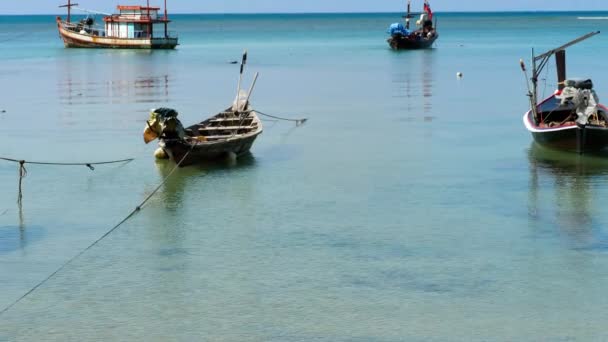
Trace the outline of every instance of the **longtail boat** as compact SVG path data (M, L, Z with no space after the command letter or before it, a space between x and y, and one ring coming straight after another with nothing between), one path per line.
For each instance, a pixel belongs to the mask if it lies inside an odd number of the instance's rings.
M433 23L434 15L427 0L424 1L423 12L411 12L411 0L407 1L407 11L405 17L405 25L398 23L394 23L390 25L388 32L390 36L387 40L391 48L396 50L407 49L419 49L428 48L432 46L439 36L436 30L437 25L435 16L435 23ZM410 23L411 19L419 16L419 18L415 23L415 28L410 31Z
M239 157L247 154L257 137L263 130L263 125L256 112L252 107L249 100L256 81L258 74L256 73L251 86L247 92L240 89L244 67L248 55L244 53L241 64L241 72L237 88L237 96L232 106L208 119L185 128L177 118L177 111L169 108L159 108L152 111L144 129L144 140L146 144L158 138L160 147L155 154L157 158L169 158L181 167L221 158L231 154Z
M608 147L608 108L599 103L598 97L593 88L593 82L589 79L566 79L566 51L568 47L600 33L596 31L587 34L557 48L536 56L532 52L532 67L531 88L528 82L528 94L530 101L530 110L523 115L523 123L536 142L551 148L582 153L600 150ZM555 55L557 74L558 88L553 94L539 103L537 99L537 84L541 73L553 55ZM520 65L527 78L527 71L524 62L520 59Z
M56 20L60 36L64 43L65 47L76 48L109 48L152 49L174 49L178 44L178 36L173 32L168 31L168 25L170 21L167 14L166 0L165 1L164 15L159 13L160 7L151 7L148 0L146 6L131 6L117 5L118 14L111 14L81 9L74 6L78 5L69 0L67 4L59 7L66 7L68 12L65 20L58 16ZM88 13L86 17L76 22L72 22L72 7ZM97 25L94 18L91 14L99 14L104 15L103 19L104 25Z

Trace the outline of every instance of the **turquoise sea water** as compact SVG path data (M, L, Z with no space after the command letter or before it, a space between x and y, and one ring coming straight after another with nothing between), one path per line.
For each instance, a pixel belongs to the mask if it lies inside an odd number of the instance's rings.
M150 107L168 106L177 109L184 124L194 123L226 107L234 97L239 67L228 63L249 49L248 84L254 71L261 72L252 101L261 112L310 120L302 127L268 120L248 159L179 169L138 214L0 316L0 341L62 340L359 341L580 341L607 340L608 280L608 155L577 156L537 148L520 121L528 105L518 60L557 46L592 30L608 30L608 20L579 20L581 16L608 17L608 13L474 14L438 14L440 38L433 50L392 52L385 43L387 25L400 19L400 14L306 15L175 15L173 28L180 33L180 45L176 51L64 50L51 16L0 17L0 129L0 156L35 161L96 161L134 157L133 163L88 168L27 165L22 211L16 206L18 166L0 161L0 310L5 308L109 230L152 192L173 167L170 163L154 161L154 145L144 145L141 136ZM568 50L569 76L593 77L600 99L608 100L608 36L601 34ZM548 95L555 86L554 67L541 83L541 91Z

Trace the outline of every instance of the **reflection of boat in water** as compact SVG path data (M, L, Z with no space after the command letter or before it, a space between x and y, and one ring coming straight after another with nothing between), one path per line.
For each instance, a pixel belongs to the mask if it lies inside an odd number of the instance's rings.
M246 63L246 52L241 63L241 74L237 88L237 97L233 105L229 108L212 117L201 122L185 128L177 118L178 113L174 109L162 108L153 110L144 132L144 141L148 143L156 138L160 140L159 145L162 150L157 153L157 157L167 156L180 166L186 166L231 155L239 157L248 153L257 136L261 134L263 129L262 123L254 109L250 106L249 99L257 78L257 73L249 90L245 92L240 89L243 68Z
M579 155L544 147L536 143L532 143L528 154L530 174L528 209L530 217L536 220L548 220L569 236L574 236L577 242L588 243L590 229L594 223L594 216L601 215L600 211L594 212L594 195L593 190L599 177L605 177L608 173L608 162L607 153Z
M523 115L524 125L538 143L555 148L568 151L575 151L579 153L601 150L608 146L608 108L600 104L591 80L566 80L566 68L565 49L600 32L593 32L576 39L564 45L532 58L532 88L529 93L531 109ZM537 98L537 84L540 74L554 54L556 58L558 89L553 95L538 104ZM526 72L525 66L521 60L522 71Z
M63 40L66 47L87 48L124 48L147 49L174 49L178 44L178 37L173 33L168 31L169 20L167 15L166 0L164 16L158 14L160 7L150 7L149 3L145 6L118 6L119 14L108 14L103 18L104 26L96 26L93 18L89 16L77 22L71 22L71 8L77 5L68 0L67 4L60 7L67 7L68 13L65 21L58 16L56 20L60 36ZM93 14L100 12L86 11ZM155 29L160 24L163 28Z
M408 0L407 7L407 12L405 16L405 26L400 23L393 23L389 28L389 33L391 36L386 40L391 48L395 50L406 49L419 49L431 47L438 37L439 36L436 30L436 19L433 25L433 13L427 0L424 1L424 11L419 13L411 12L411 0ZM416 16L420 16L416 23L415 22L416 29L410 31L410 20Z
M602 152L590 153L582 156L548 148L533 142L529 150L529 158L531 165L541 171L545 171L550 174L556 176L576 177L577 176L595 176L608 175L608 152Z
M208 173L215 171L230 170L232 175L232 171L239 172L251 172L247 169L253 168L256 162L255 157L250 153L246 153L237 160L233 158L228 158L206 161L187 168L178 168L172 175L171 172L175 169L175 165L167 160L157 160L156 165L157 170L161 179L167 179L163 186L163 191L159 193L162 199L163 206L171 211L175 208L180 207L184 199L183 198L188 189L192 190L192 188L201 189L200 179L206 177Z
M433 111L434 101L434 79L433 75L437 62L435 57L436 51L432 49L427 49L407 56L400 54L395 54L391 56L392 68L390 72L391 82L392 96L396 98L403 98L405 101L398 101L399 104L394 113L400 115L398 121L413 122L433 122L436 118ZM405 58L407 58L407 63L403 63Z

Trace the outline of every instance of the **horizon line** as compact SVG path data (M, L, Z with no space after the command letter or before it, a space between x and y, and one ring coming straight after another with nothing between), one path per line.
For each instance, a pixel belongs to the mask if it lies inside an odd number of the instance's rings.
M302 12L207 12L203 13L191 12L174 12L169 14L178 15L280 15L295 15L318 14L386 14L405 13L402 11L376 11L354 11L350 12L334 11L320 11L316 12L304 11ZM435 11L434 14L445 14L482 13L490 14L493 13L587 13L608 12L608 9L604 10L544 10L513 10L477 11ZM63 15L66 13L24 13L18 14L0 13L0 16L51 16Z

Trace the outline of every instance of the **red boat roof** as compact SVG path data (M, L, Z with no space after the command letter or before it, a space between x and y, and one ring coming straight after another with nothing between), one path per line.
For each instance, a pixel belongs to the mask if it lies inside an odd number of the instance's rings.
M155 7L137 6L128 6L118 5L117 8L119 10L139 10L143 11L152 10L160 10L160 7Z
M112 16L108 16L103 18L104 23L105 22L116 22L139 23L168 23L172 21L164 17L160 17L156 19L152 19L146 16L143 17L138 19L126 18L122 17L119 15L114 15Z

